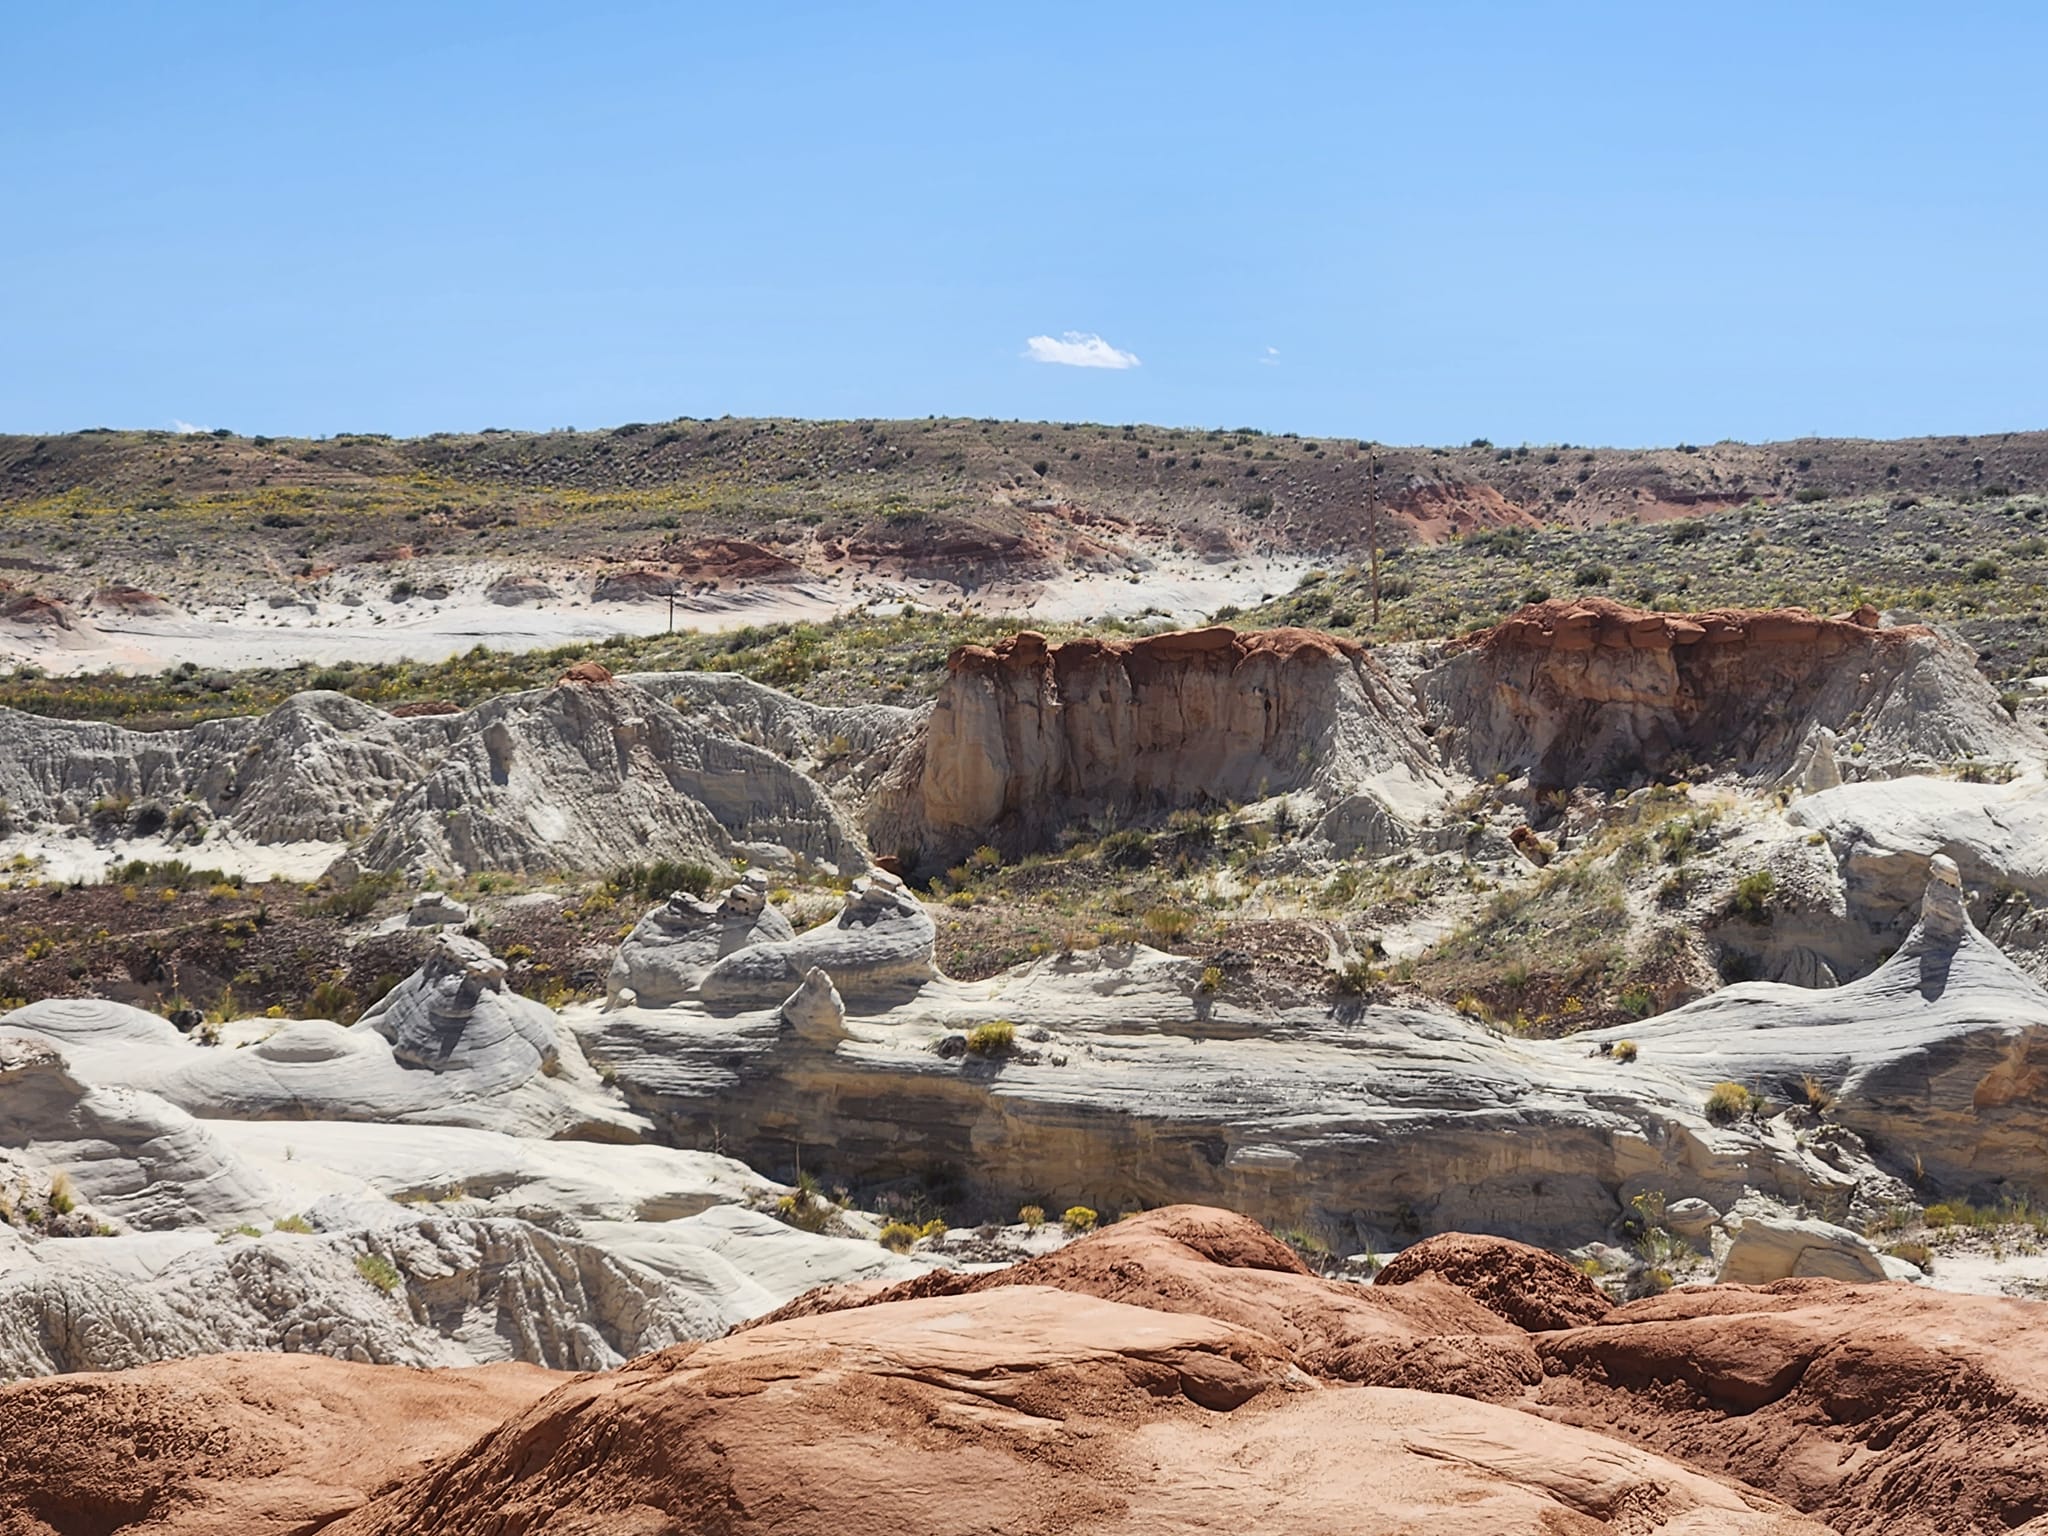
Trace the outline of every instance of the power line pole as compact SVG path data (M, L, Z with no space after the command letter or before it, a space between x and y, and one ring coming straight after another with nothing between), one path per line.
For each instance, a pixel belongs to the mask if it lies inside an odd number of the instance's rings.
M1379 473L1379 458L1377 449L1369 450L1368 467L1368 516L1372 605L1372 623L1376 631L1380 621L1381 597L1378 477Z

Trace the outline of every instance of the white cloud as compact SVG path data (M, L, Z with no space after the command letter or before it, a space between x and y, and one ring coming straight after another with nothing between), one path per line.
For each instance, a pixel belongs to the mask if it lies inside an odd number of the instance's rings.
M1280 351L1277 347L1267 346L1263 354L1258 360L1263 366L1280 366Z
M206 433L209 429L205 427L174 418L171 423L171 430L177 435L192 435Z
M1041 363L1078 367L1122 370L1140 366L1140 359L1134 354L1114 347L1097 334L1068 331L1059 339L1044 335L1028 338L1024 356Z

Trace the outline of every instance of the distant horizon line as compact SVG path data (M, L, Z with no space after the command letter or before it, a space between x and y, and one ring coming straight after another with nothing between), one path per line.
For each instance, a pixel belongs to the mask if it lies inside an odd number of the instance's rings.
M156 438L201 437L248 442L260 446L276 442L326 443L356 438L405 443L485 436L543 437L628 434L662 427L740 423L832 427L836 426L956 424L998 426L1046 426L1069 430L1091 429L1256 437L1356 445L1357 449L1455 451L1526 448L1618 452L1684 451L1711 447L1762 448L1792 444L1835 442L1851 443L1968 442L2048 434L2048 427L2010 428L1963 433L1934 431L1892 436L1810 433L1787 437L1756 438L1720 437L1645 443L1602 443L1555 439L1498 440L1483 436L1455 442L1398 442L1342 433L1325 433L1260 427L1043 417L966 415L858 416L746 415L726 413L715 416L685 415L596 426L446 428L414 433L368 430L317 433L253 432L181 422L164 426L89 426L50 430L6 429L0 438L37 438L129 435Z

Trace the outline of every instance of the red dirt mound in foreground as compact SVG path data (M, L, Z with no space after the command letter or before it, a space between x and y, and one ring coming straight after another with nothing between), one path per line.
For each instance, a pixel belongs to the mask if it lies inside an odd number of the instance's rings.
M1375 1277L1378 1285L1406 1285L1428 1274L1443 1280L1515 1326L1532 1332L1590 1325L1606 1317L1613 1306L1588 1276L1555 1254L1504 1238L1453 1233L1427 1238L1396 1255Z
M938 1536L1221 1531L1297 1536L1561 1536L1609 1531L1816 1534L1821 1528L1651 1454L1511 1410L1455 1397L1379 1388L1320 1388L1300 1375L1274 1341L1211 1319L1134 1307L1034 1285L881 1304L778 1323L658 1356L560 1390L447 1467L330 1528L338 1536L455 1536L546 1531L552 1536L621 1536L670 1531L835 1536L869 1532Z
M431 1372L352 1364L320 1356L251 1354L162 1363L112 1374L68 1376L20 1383L0 1393L0 1536L81 1536L142 1526L152 1533L232 1533L236 1536L277 1536L315 1530L468 1443L560 1384L564 1375L522 1365Z
M1202 1315L1251 1329L1282 1344L1312 1375L1363 1384L1406 1387L1497 1400L1513 1398L1540 1378L1540 1364L1524 1332L1458 1290L1435 1280L1385 1291L1313 1276L1287 1247L1247 1218L1209 1208L1180 1205L1147 1212L1045 1256L1009 1268L972 1276L939 1272L886 1288L827 1288L798 1298L762 1323L921 1296L978 1294L1021 1285L1039 1285L1161 1311Z
M1445 1237L1417 1246L1375 1287L1323 1281L1248 1220L1181 1206L1147 1214L1009 1271L813 1293L762 1324L592 1375L409 1372L300 1356L239 1356L0 1388L0 1536L147 1531L324 1531L336 1536L766 1536L1229 1532L1229 1536L1850 1536L2048 1535L2048 1317L2039 1304L1823 1281L1686 1289L1559 1327L1595 1306L1546 1254L1489 1238Z

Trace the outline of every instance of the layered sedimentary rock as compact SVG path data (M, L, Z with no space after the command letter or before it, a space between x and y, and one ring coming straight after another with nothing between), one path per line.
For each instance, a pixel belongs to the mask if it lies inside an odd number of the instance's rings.
M503 987L501 964L478 943L444 932L428 961L350 1028L322 1019L264 1022L233 1049L210 1049L180 1034L160 1017L124 1005L91 999L46 1000L0 1017L0 1028L44 1039L59 1049L79 1076L96 1085L136 1090L209 1120L291 1118L465 1125L526 1135L633 1139L644 1122L617 1104L573 1047L563 1054L559 1020L551 1011Z
M1922 1178L1921 1192L2016 1188L2035 1176L2048 1118L2030 1063L2048 1014L2048 996L1970 926L1949 868L1934 881L1923 926L1884 968L1839 990L1743 984L1656 1020L1556 1041L1513 1039L1433 1008L1289 1009L1253 1014L1199 994L1193 963L1139 949L1051 957L983 984L934 981L883 1010L853 1007L839 1029L797 1031L783 1011L714 1012L695 999L668 1010L627 1009L577 1020L584 1045L670 1135L687 1145L722 1145L766 1167L788 1167L792 1148L846 1182L955 1173L1000 1214L1027 1200L1127 1209L1194 1197L1246 1211L1273 1225L1307 1225L1351 1246L1381 1246L1421 1231L1476 1227L1554 1243L1594 1241L1644 1191L1728 1208L1749 1188L1858 1224L1915 1199L1900 1175ZM1706 1114L1711 1089L1726 1078L1752 1086L1770 1113L1718 1123ZM1013 1025L1014 1045L990 1055L946 1051L947 1038L996 1019ZM1809 1127L1783 1118L1809 1079L1836 1099L1830 1124ZM1639 1046L1632 1060L1610 1054L1624 1032Z
M2048 908L2048 792L2036 778L2007 784L1959 782L1918 777L1851 784L1801 797L1788 809L1791 826L1822 836L1840 866L1851 913L1875 932L1889 932L1914 921L1930 860L1937 855L1952 859L1971 894L1978 921L2000 923ZM2017 904L2019 913L2000 910Z
M1874 609L1830 619L1797 609L1679 614L1641 611L1599 598L1537 604L1453 646L1421 681L1421 693L1439 726L1438 743L1450 759L1479 776L1528 774L1539 787L1632 783L1649 774L1706 765L1767 782L1814 769L1813 755L1825 743L1835 774L1871 775L1922 769L1967 758L2012 761L2036 740L2005 713L1965 647L1918 626L1882 627Z
M77 829L110 806L122 807L121 829L141 836L170 835L196 861L207 857L201 835L214 828L250 845L347 844L358 867L441 871L603 869L656 857L724 862L738 853L770 866L801 858L855 872L867 864L859 836L820 786L771 752L684 719L670 705L595 668L550 688L501 697L467 712L391 715L338 693L301 693L264 716L208 721L182 732L149 732L0 711L0 792L14 830Z
M660 699L603 676L568 677L552 688L497 698L460 716L446 754L394 804L359 856L372 867L432 867L445 870L516 869L601 870L658 856L724 861L738 852L767 863L798 856L853 872L866 866L860 840L819 786L769 753L702 729Z
M404 1065L439 1073L468 1074L484 1093L520 1085L555 1066L559 1055L551 1010L510 990L505 983L506 967L479 941L443 932L420 967L362 1015L356 1028L374 1030L390 1043L394 1058Z
M1399 843L1399 815L1437 792L1430 750L1411 705L1362 646L1302 629L1242 634L1218 627L1133 640L1085 639L1054 645L1028 630L991 647L963 646L949 660L949 675L917 743L878 790L868 823L872 844L928 864L986 840L1014 849L1037 846L1071 820L1155 815L1176 807L1253 801L1300 790L1314 816L1334 815L1331 832L1373 852ZM1361 796L1381 813L1345 804Z
M858 798L889 768L926 711L879 704L834 707L799 699L734 672L653 672L623 674L621 680L672 702L678 710L702 727L771 752L802 769L841 797Z
M166 817L186 808L255 842L343 841L372 824L447 745L449 726L445 717L400 720L341 694L315 691L295 696L266 715L208 721L182 732L137 732L102 724L57 720L0 709L0 791L17 826L80 824L96 804L111 801L155 802Z
M69 1179L81 1199L99 1211L141 1225L160 1227L231 1224L259 1213L276 1200L275 1192L220 1143L210 1129L185 1111L154 1095L94 1086L73 1071L59 1050L40 1038L0 1028L0 1148L33 1149L38 1164Z
M2037 1182L2040 1154L2048 1144L2048 1096L2041 1091L2048 1062L2048 994L1975 929L1968 916L1956 864L1936 855L1924 893L1920 921L1894 955L1871 974L1834 989L1806 989L1765 982L1739 984L1630 1029L1607 1029L1578 1038L1610 1043L1625 1033L1637 1041L1642 1058L1702 1082L1714 1076L1750 1083L1782 1102L1803 1097L1808 1078L1833 1098L1832 1118L1883 1150L1894 1166L1955 1192L2025 1194Z

